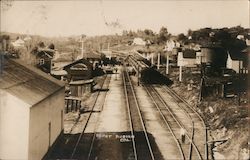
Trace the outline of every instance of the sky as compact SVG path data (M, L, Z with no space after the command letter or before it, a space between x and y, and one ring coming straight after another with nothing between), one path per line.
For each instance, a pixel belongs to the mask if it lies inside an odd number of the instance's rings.
M67 36L84 34L88 36L119 33L123 30L152 29L153 31L158 33L162 26L167 27L168 31L172 34L187 33L187 29L195 30L204 27L210 27L214 28L229 27L240 25L245 28L249 28L249 0L153 0L124 0L96 0L92 1L88 0L79 1L81 0L71 1L70 0L38 1L33 0L25 1L5 0L1 2L1 22L0 26L1 31L29 34L36 34L46 36Z

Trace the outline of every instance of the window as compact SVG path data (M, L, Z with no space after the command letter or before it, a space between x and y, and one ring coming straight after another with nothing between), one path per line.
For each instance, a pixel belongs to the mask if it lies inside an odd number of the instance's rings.
M71 67L69 68L72 70L88 70L88 67L84 64L77 64Z
M39 59L39 65L43 65L45 63L44 59Z

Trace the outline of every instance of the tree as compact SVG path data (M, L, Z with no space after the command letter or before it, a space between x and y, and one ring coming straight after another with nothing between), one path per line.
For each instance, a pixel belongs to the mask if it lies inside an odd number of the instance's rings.
M187 37L182 33L177 36L178 41L184 42L188 40L188 37Z
M55 45L52 43L47 47L50 49L54 50L55 49Z
M157 40L158 38L158 43L164 43L169 39L170 35L168 32L167 28L166 27L162 27L159 32L158 36Z
M38 47L42 48L46 47L45 46L44 42L39 42L38 45Z
M149 29L145 29L144 32L145 35L148 36L155 36L154 32L153 31Z

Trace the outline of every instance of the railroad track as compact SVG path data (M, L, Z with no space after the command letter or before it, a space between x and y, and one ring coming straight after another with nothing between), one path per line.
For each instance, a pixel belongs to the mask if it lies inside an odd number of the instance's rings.
M92 151L94 142L96 137L96 125L94 128L94 132L92 136L87 138L87 137L84 136L85 132L86 129L88 125L93 112L94 112L98 98L100 95L100 91L99 91L94 101L94 103L92 107L88 116L88 118L84 126L83 130L77 139L77 140L74 146L70 156L70 159L84 159L89 160L91 156ZM110 82L111 76L109 75L107 75L101 86L101 89L105 89L108 88ZM101 106L103 106L105 102L107 92L105 92L105 94L103 97ZM89 150L87 151L82 149L84 148L89 148ZM86 143L89 142L90 142L90 144Z
M143 120L136 95L134 90L133 85L130 79L128 72L127 72L125 67L124 66L125 70L123 72L123 77L124 89L126 100L126 104L128 112L129 121L132 139L132 142L134 157L135 160L153 160L155 159L151 145L149 140L144 121Z
M173 97L175 101L178 105L192 121L192 128L191 128L187 126L185 127L190 131L187 133L192 133L193 139L193 141L200 153L202 159L208 159L208 154L207 137L207 133L206 126L204 121L197 111L181 97L175 92L168 87L166 86L160 88L166 94L168 94Z
M194 133L196 132L193 121L192 117L184 110L180 107L174 111L173 110L166 102L165 100L158 92L153 86L147 85L148 86L143 85L143 86L152 100L155 106L159 112L161 116L169 131L171 132L172 136L176 142L176 145L178 148L179 153L175 153L181 155L182 159L187 159L192 160L190 159L197 160L202 160L203 158L201 155L200 151L194 141L193 142L194 137ZM180 132L181 128L183 128L187 131L186 136L187 140L183 143L181 142L180 137ZM186 115L181 117L185 119L185 121L184 122L180 120L181 116L176 116L176 112L180 112L180 109L184 111L181 111ZM187 120L191 122L192 125L187 127L185 123Z

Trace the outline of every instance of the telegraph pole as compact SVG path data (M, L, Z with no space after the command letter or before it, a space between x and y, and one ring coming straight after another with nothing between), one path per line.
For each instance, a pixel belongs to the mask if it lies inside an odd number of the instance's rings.
M80 40L81 44L81 54L82 58L85 58L83 50L84 44L84 38L87 36L83 35L81 37L81 42Z
M158 53L158 56L157 67L158 71L160 68L160 53Z
M167 52L166 66L166 75L170 74L169 73L169 53Z
M154 57L152 52L151 54L151 66L155 65L154 64Z

